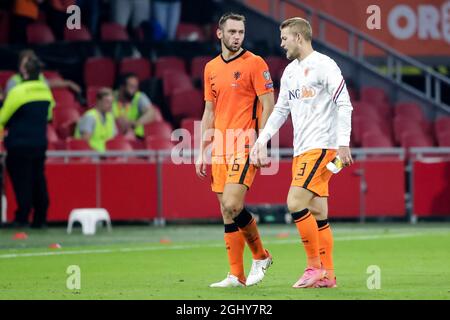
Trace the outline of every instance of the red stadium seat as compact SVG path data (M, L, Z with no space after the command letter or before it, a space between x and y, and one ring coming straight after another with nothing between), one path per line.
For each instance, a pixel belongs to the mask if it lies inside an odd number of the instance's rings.
M55 42L55 38L52 31L51 30L46 24L38 23L33 23L29 25L28 25L26 30L27 36L27 42L30 44L47 44Z
M92 150L92 149L89 144L86 140L80 139L68 138L67 141L67 150L79 150L77 151L88 150L86 151Z
M174 56L167 56L165 57L160 57L155 63L155 76L158 78L162 78L164 72L168 70L178 71L180 73L186 73L186 68L184 62L181 58Z
M396 143L400 143L402 138L402 136L405 132L416 133L420 133L424 135L428 134L428 133L426 129L426 125L414 119L408 118L404 116L396 116L394 119L394 135Z
M450 117L441 117L437 119L436 119L434 124L434 128L435 136L438 137L442 134L444 134L450 132Z
M380 132L372 131L368 131L364 133L363 132L362 141L362 147L365 148L382 148L393 147L393 144L389 137L386 136Z
M110 58L105 58L102 57L98 58L88 58L84 65L84 80L86 87L92 86L107 87L113 87L115 81L115 77L116 73L114 61Z
M93 151L89 144L86 140L80 139L68 138L66 142L66 149L70 151ZM80 162L84 163L87 162L91 162L92 159L89 157L71 157L70 160L72 162Z
M137 75L139 81L144 81L151 77L151 65L148 59L142 58L123 58L119 65L119 74L121 75L129 73L133 73Z
M170 98L170 109L172 114L174 118L180 120L183 118L188 117L196 119L201 119L203 112L204 106L203 93L197 89L189 89L187 90L178 90L173 93Z
M415 147L433 147L434 145L432 139L421 132L404 132L401 137L401 146L406 148Z
M375 87L365 87L361 88L360 93L361 101L376 104L388 103L390 101L389 100L386 93L383 88Z
M176 39L182 41L195 41L200 42L205 40L205 36L202 28L199 26L195 24L185 23L179 23L176 33Z
M146 140L146 148L149 150L169 150L173 148L174 144L170 140L159 137L155 137L149 138L149 136Z
M385 121L385 117L383 116L382 112L368 103L360 101L354 101L356 102L352 102L353 110L353 111L352 115L358 117L367 117L373 119L377 121Z
M176 91L185 90L189 90L194 89L191 78L187 74L172 70L168 70L163 73L162 79L163 89L163 93L166 98L172 95Z
M361 145L362 141L363 133L371 131L379 132L387 137L391 137L391 129L388 122L383 122L377 121L372 118L365 116L353 116L352 119L352 135L353 141L356 146Z
M146 149L146 145L145 141L138 139L134 140L130 140L129 142L134 150L144 150Z
M125 27L119 24L110 22L106 22L101 25L100 35L102 41L128 41L129 37Z
M61 139L65 139L71 136L73 136L77 122L80 118L80 114L76 108L55 107L53 111L53 122L57 132Z
M88 29L83 25L82 24L80 29L72 29L64 28L64 40L67 41L71 42L84 41L91 41L92 37Z
M106 148L107 150L118 151L133 151L133 148L129 141L125 140L127 139L121 136L119 136L106 142Z
M144 130L146 139L149 137L157 137L164 138L170 140L170 139L172 132L172 128L170 124L166 122L152 122L144 126Z
M387 103L367 103L369 104L371 108L375 109L377 113L381 116L382 119L390 119L392 116L392 110L393 108Z
M440 134L437 138L439 147L450 147L450 131L447 131L447 132Z
M400 102L402 103L397 103L395 106L395 115L398 116L403 116L409 118L414 119L420 122L425 120L425 118L421 108L418 104L411 102Z
M15 72L11 70L3 70L5 71L0 71L0 88L5 89L7 81L9 80L9 78L15 74Z
M75 106L75 98L73 94L70 90L66 89L53 89L52 92L55 102L57 107L69 108Z
M66 142L66 149L70 151L93 151L89 144L86 140L80 139L68 138ZM91 157L70 157L70 162L84 163L88 163L92 161Z
M203 82L204 75L204 71L205 65L213 58L210 56L197 56L199 57L195 57L192 59L190 68L191 76L194 79L201 79Z

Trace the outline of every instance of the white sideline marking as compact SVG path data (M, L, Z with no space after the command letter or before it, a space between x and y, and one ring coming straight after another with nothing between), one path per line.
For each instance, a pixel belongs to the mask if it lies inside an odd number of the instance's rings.
M176 250L203 248L223 247L223 244L209 244L205 245L175 245L171 246L130 248L108 249L77 250L69 251L58 251L42 252L26 253L4 254L0 255L0 259L5 259L25 257L50 256L63 255L90 254L112 253L123 252L136 252L153 251ZM370 240L392 238L402 238L407 237L427 235L429 233L405 233L401 234L375 235L336 237L335 236L334 241ZM265 241L266 244L277 244L300 243L300 239L287 239L285 240L281 240Z

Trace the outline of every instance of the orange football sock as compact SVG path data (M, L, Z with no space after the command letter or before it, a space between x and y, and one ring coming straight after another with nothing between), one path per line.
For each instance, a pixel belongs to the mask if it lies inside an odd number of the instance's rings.
M246 242L250 249L252 253L253 259L258 260L266 259L267 255L262 243L257 226L256 222L248 211L244 208L238 216L234 220L241 232L244 237Z
M330 225L329 226L328 220L322 220L317 222L319 233L319 245L320 259L323 267L325 268L330 279L334 279L335 277L333 261L333 237Z
M224 238L226 246L230 268L230 273L238 278L241 282L245 283L246 278L245 277L243 259L245 245L245 241L243 237L236 224L234 223L225 225L225 229Z
M302 242L307 256L307 267L321 268L320 256L319 251L319 234L317 224L315 219L308 209L304 209L304 210L297 212L292 213L292 217L296 225L298 231L301 237Z

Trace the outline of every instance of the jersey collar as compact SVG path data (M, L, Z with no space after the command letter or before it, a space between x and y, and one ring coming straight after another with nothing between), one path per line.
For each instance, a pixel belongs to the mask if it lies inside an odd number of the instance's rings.
M223 62L225 63L229 63L237 59L243 55L245 53L246 53L247 50L245 49L243 49L241 53L234 57L228 60L225 60L222 54L220 54L221 57Z

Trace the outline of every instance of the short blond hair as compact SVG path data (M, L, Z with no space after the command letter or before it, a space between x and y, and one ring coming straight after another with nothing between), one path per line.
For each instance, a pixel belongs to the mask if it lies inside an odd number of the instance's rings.
M306 41L312 41L312 29L310 23L305 19L299 17L295 17L286 20L282 22L280 26L280 30L289 27L291 32L295 34L301 34Z

